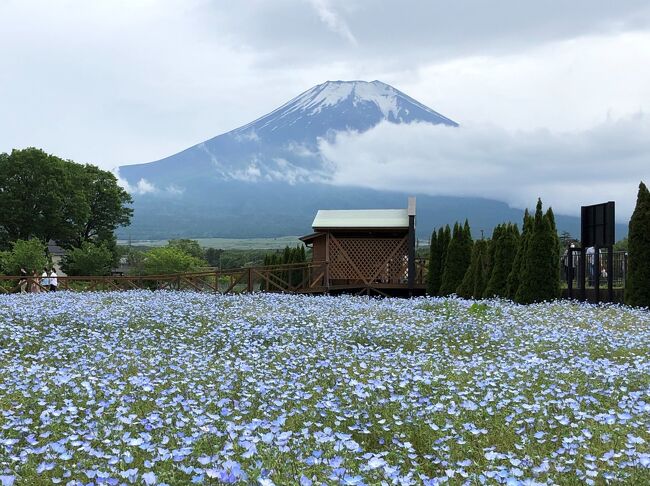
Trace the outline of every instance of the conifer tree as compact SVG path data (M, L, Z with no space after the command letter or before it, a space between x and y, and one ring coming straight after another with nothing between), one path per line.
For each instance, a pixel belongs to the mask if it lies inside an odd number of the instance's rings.
M461 283L455 292L460 296L466 298L481 298L485 288L487 269L487 258L488 242L485 240L478 240L473 245L470 265L467 270Z
M560 263L558 254L559 246L559 239L554 228L555 224L552 218L552 213L542 213L542 199L538 199L531 236L528 242L521 271L520 284L514 299L520 303L526 304L557 299L559 295L559 279L560 275L559 268Z
M427 295L436 295L439 289L440 283L440 271L441 263L440 259L441 255L440 248L438 242L438 237L435 228L432 232L431 237L429 253L429 257L427 277Z
M629 224L628 243L628 271L625 292L625 302L630 305L645 307L650 307L650 192L642 181L638 191L636 205Z
M450 244L449 244L445 261L445 267L443 271L440 291L440 295L450 295L455 292L462 281L471 261L472 243L471 233L468 222L465 221L464 227L457 223L455 225Z
M446 265L447 255L449 247L451 240L451 229L449 225L445 225L444 229L441 227L438 232L438 243L440 250L439 254L440 266L439 276L437 286L437 290L436 295L440 295L440 288L442 284L442 276L444 272Z
M553 210L550 206L544 216L548 219L549 229L549 240L553 243L552 252L550 252L548 264L549 268L549 275L551 276L551 280L549 280L549 290L550 294L555 296L555 299L559 298L561 294L560 283L561 285L561 266L562 244L558 233Z
M521 279L521 274L529 240L533 229L533 219L528 210L526 208L524 215L522 227L522 233L518 243L516 252L510 272L507 279L506 290L506 297L509 299L514 300L518 291Z
M519 244L519 233L516 225L508 224L500 227L499 231L495 230L496 240L493 236L492 245L494 249L492 257L492 265L485 291L483 295L487 298L496 297L507 297L507 287L508 277L511 271L518 248Z
M501 236L501 232L504 230L505 226L500 224L493 229L491 239L487 241L488 246L487 251L487 282L490 279L493 272L495 260L495 254L497 242Z

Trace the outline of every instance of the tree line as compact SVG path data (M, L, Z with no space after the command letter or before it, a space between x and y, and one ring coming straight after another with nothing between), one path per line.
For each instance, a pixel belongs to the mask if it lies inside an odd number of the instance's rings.
M453 294L466 298L483 298L502 297L526 304L557 299L560 295L560 258L561 246L556 227L554 215L551 207L544 213L541 200L538 200L534 216L525 210L521 234L516 224L505 223L494 228L491 239L473 241L468 220L463 224L455 223L453 230L448 226L433 231L430 246L427 291L429 295L447 296Z

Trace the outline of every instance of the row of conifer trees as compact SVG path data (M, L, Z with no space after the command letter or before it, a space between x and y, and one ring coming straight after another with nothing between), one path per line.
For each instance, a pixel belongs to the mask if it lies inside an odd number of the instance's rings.
M304 245L298 245L295 247L286 246L284 251L265 255L263 265L270 266L306 262L306 251ZM297 270L284 270L273 272L270 276L275 285L270 285L264 281L260 284L260 290L278 290L285 287L284 282L288 283L293 286L298 285L303 278L303 271L299 269Z
M551 208L544 213L539 199L534 216L526 210L523 222L523 229L520 234L517 226L509 223L498 225L493 231L491 239L473 241L467 220L463 225L456 223L452 231L448 225L433 232L431 240L427 287L428 294L444 296L454 294L467 298L486 298L497 297L508 298L520 303L529 303L553 300L560 296L560 242L557 232L554 215Z

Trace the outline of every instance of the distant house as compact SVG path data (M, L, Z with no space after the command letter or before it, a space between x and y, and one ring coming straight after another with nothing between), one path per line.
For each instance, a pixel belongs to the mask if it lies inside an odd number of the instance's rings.
M311 287L321 286L327 289L415 289L415 198L410 198L407 209L336 210L318 210L312 225L314 232L300 238L305 244L312 247L313 261L316 266L314 275L318 282L312 280Z
M111 275L116 276L121 276L128 275L131 267L126 256L122 256L119 260L118 266L111 270Z
M65 250L56 244L55 240L49 240L47 247L47 252L51 259L56 272L60 276L64 276L65 274L62 270L61 266L62 264L62 260L65 255Z

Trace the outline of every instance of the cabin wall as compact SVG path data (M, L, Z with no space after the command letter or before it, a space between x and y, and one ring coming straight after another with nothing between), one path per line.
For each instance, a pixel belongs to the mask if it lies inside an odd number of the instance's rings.
M326 235L323 235L313 240L312 245L312 261L317 262L327 261L327 240Z

